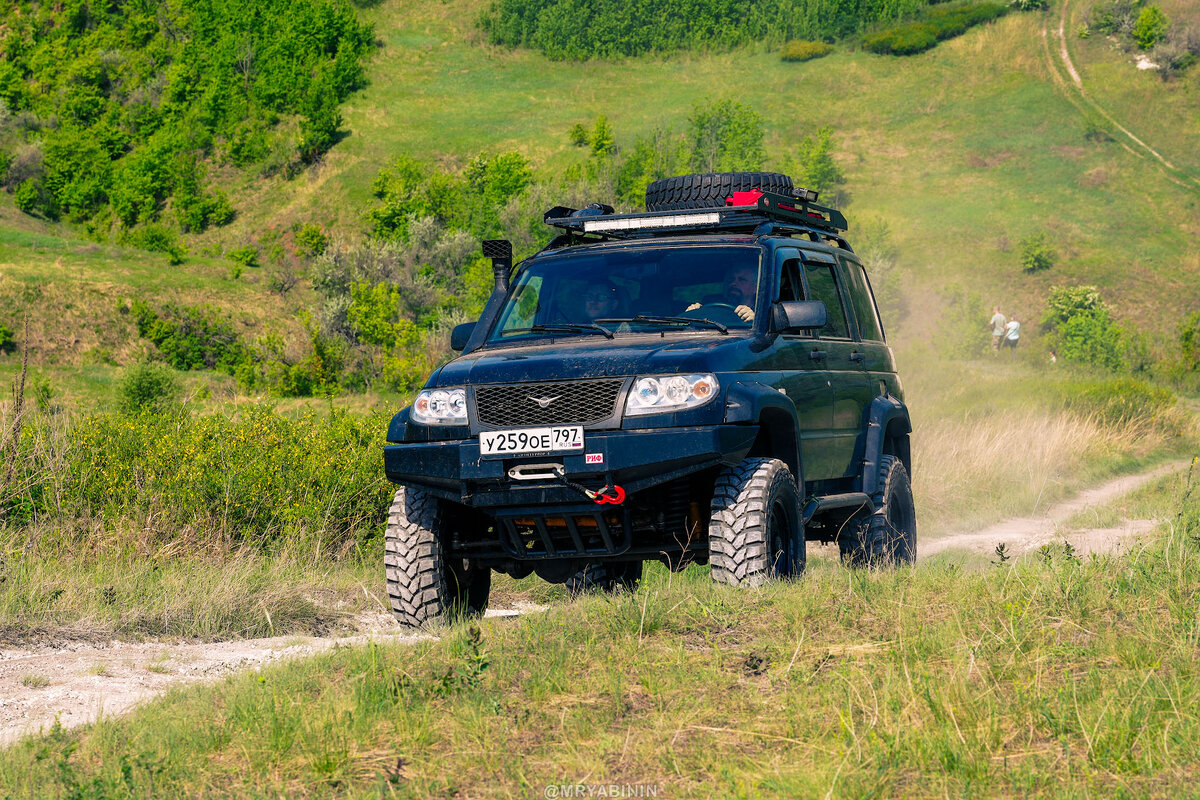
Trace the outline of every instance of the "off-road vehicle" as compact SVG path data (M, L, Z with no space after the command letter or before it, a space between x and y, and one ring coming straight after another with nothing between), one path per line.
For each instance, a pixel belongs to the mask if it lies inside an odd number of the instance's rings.
M845 238L845 217L781 174L721 173L664 179L649 186L645 213L615 214L609 205L549 209L544 222L562 231L547 247L513 268L511 244L499 239L482 243L494 266L495 288L478 322L457 326L450 344L460 355L434 372L417 398L391 421L384 454L386 476L399 486L387 520L385 561L388 590L396 619L415 626L459 612L480 612L486 604L493 570L520 578L532 572L575 591L635 585L646 560L660 560L672 569L705 562L718 582L747 586L804 570L807 541L836 542L844 559L858 566L912 561L915 554L915 518L910 483L909 414L865 270Z

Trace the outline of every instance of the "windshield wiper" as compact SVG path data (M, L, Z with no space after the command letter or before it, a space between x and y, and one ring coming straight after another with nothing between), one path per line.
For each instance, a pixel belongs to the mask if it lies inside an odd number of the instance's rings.
M614 338L613 332L600 325L592 323L558 323L549 325L540 324L525 328L512 329L503 331L502 335L526 333L560 333L593 332L599 333L610 339Z
M625 318L601 318L596 320L597 322L612 323L626 323L630 322L647 323L680 324L691 324L695 323L711 325L723 334L728 334L727 326L706 318L699 318L672 316L642 315L640 314L633 317Z

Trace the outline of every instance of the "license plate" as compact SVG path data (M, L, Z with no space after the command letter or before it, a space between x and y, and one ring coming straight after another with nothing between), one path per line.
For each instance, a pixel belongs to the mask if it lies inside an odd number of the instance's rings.
M501 455L511 455L571 451L582 451L584 446L583 428L579 426L557 426L549 427L484 432L479 435L480 452L482 456Z

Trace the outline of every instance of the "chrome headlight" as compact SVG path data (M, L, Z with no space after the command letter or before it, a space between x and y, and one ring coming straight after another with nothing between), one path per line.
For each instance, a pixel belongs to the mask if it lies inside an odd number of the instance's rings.
M416 422L429 425L467 425L466 393L464 388L440 388L421 390L412 404L411 417Z
M708 402L719 393L719 382L714 374L687 374L636 378L628 396L624 412L626 416L673 412L700 406Z

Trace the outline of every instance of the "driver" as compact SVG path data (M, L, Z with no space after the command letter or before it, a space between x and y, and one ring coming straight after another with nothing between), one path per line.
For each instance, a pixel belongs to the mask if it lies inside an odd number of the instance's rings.
M705 298L704 302L692 302L685 311L693 311L707 304L724 303L734 307L734 313L746 322L753 322L755 314L750 304L754 303L756 291L756 270L746 266L732 267L726 272L722 295Z

